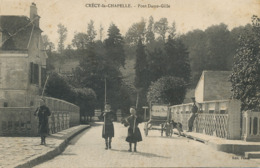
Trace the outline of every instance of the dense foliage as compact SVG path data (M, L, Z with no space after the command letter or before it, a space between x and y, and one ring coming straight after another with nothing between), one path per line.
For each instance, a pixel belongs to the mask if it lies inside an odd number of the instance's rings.
M65 77L60 75L56 73L51 73L48 80L45 91L46 95L56 98L68 101L68 102L73 103L79 106L80 110L81 116L94 116L94 112L96 103L96 96L95 91L89 88L76 88L70 85Z
M186 92L186 88L184 80L181 78L170 76L166 77L163 77L154 82L150 85L149 90L147 94L147 100L150 102L155 103L168 104L172 105L181 104L183 101L185 97Z
M252 23L253 29L246 29L244 33L240 36L239 41L239 47L236 52L233 68L233 72L230 79L232 83L233 97L242 101L242 110L260 110L260 28L259 23L260 25L260 19L256 16L252 16Z
M109 27L106 36L103 36L103 27L100 25L99 31L96 31L92 19L87 25L86 32L75 32L74 38L71 43L66 49L63 44L67 34L67 28L60 24L58 32L60 37L57 49L59 52L53 51L54 47L47 37L43 38L49 57L47 61L47 69L59 72L69 60L77 60L80 64L73 69L73 76L65 81L74 88L89 88L93 89L96 95L97 102L95 108L103 108L105 95L105 80L107 85L107 100L112 106L113 111L119 109L127 112L129 107L136 104L139 111L149 103L148 97L153 96L147 94L148 89L160 79L172 77L176 83L183 87L179 94L185 93L187 88L194 89L203 70L212 70L231 71L233 66L234 56L236 54L233 77L233 83L234 97L242 100L252 105L244 108L251 108L259 102L259 88L250 87L247 83L249 82L259 82L257 65L258 58L256 53L258 52L256 35L256 25L249 25L237 27L231 30L225 24L213 25L204 30L194 30L182 35L176 33L175 22L169 23L167 18L160 18L156 20L151 16L149 19L141 18L140 22L132 24L126 32L125 36L121 35L119 28L113 22ZM246 84L241 84L246 75L240 78L242 69L240 68L246 65L250 67L247 71L249 76ZM171 104L182 103L183 98L180 95L179 99L171 98L160 98L164 102L170 102ZM65 95L57 89L54 93L63 99L68 100L72 98ZM246 28L248 31L247 35L242 39L237 38L243 33ZM66 86L61 86L66 93L69 90ZM252 60L255 64L248 63L247 59ZM99 33L99 40L97 40L97 32ZM80 94L76 94L76 99L80 102L77 98ZM237 53L234 51L240 47ZM250 101L248 95L251 95ZM237 70L241 71L236 74ZM241 90L249 90L245 92Z

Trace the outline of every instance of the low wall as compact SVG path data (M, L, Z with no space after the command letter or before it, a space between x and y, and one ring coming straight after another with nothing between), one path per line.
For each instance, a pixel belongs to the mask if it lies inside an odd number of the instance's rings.
M5 108L0 108L0 136L33 136L37 134L37 120L35 116L33 114L35 109L31 108L22 108L24 107L18 108L7 107Z
M38 132L38 118L34 114L36 107L2 107L0 110L0 136L37 136ZM50 133L54 133L68 128L72 126L79 125L80 123L80 116L79 107L75 105L62 100L57 99L48 97L46 97L46 104L52 112L51 116L49 118L49 123ZM36 104L39 105L39 103Z

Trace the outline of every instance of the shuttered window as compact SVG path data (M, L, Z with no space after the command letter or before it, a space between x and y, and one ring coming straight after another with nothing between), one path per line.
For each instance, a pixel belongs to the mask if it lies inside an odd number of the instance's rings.
M32 61L30 64L30 83L33 84L39 85L39 65L38 64L34 64Z

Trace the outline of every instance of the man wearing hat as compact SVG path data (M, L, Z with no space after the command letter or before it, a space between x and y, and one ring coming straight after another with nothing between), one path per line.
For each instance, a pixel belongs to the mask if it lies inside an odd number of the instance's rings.
M111 110L111 106L108 104L105 105L105 111L104 109L103 116L104 122L102 132L102 138L106 139L105 140L106 148L105 146L106 151L109 147L110 150L111 148L112 137L114 137L114 125L113 127L114 116L113 112Z
M192 112L188 121L188 132L192 132L193 124L195 119L197 115L198 110L198 106L196 104L195 97L193 97L191 98L193 103L191 111Z
M41 145L46 145L46 140L45 140L49 132L48 119L48 118L51 114L51 112L47 106L45 105L45 101L44 99L40 99L39 101L40 105L36 110L34 114L34 115L38 117L39 121L38 130L41 137Z

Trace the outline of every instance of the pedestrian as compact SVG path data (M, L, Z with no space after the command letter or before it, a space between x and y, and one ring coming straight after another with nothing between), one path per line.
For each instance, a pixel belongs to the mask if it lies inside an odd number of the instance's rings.
M38 131L41 137L41 145L46 145L46 138L49 133L48 117L51 115L51 112L47 106L46 107L45 101L44 99L40 99L39 101L40 105L36 110L34 114L34 115L38 117L39 122L38 127Z
M191 111L192 112L189 118L188 123L188 132L192 132L194 121L197 115L198 111L198 106L196 104L195 97L193 97L191 98L193 103Z
M142 119L136 115L136 111L135 107L131 107L130 110L130 116L126 118L124 124L126 127L129 126L128 130L128 134L126 140L128 143L129 141L129 152L132 152L132 142L134 145L134 152L137 152L137 142L143 141L142 140L142 138L140 130L138 127L138 124L142 122Z
M102 114L103 120L104 122L102 132L102 138L106 139L105 140L105 145L106 145L105 149L107 150L108 148L111 149L112 147L111 148L112 137L114 137L114 125L113 127L114 115L112 111L111 112L111 107L108 103L105 105L105 109L103 113Z

